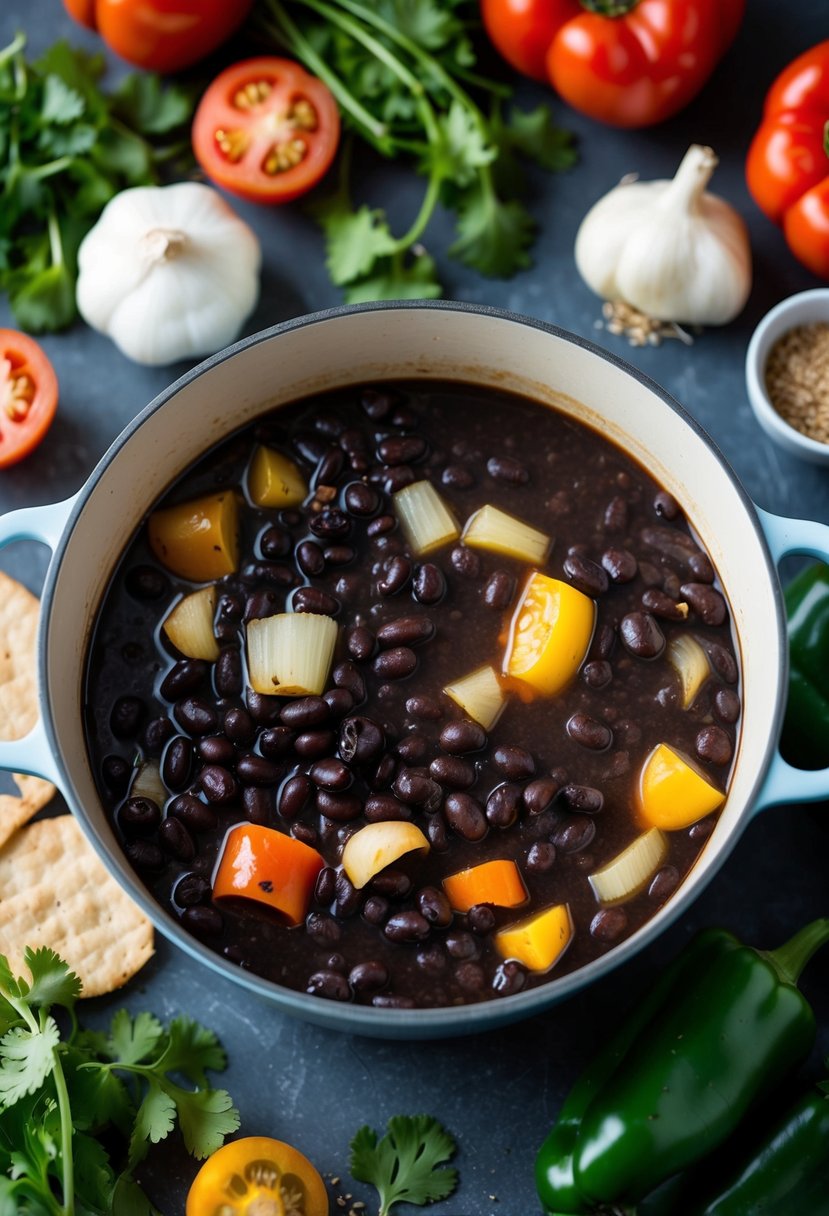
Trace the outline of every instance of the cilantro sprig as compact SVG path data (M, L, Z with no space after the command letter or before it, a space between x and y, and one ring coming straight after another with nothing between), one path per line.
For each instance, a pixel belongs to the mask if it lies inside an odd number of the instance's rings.
M133 1017L123 1008L114 1015L108 1034L79 1028L73 1008L82 988L79 979L51 949L42 948L23 952L30 979L14 976L5 957L0 954L0 1216L159 1216L132 1175L152 1145L166 1138L178 1121L187 1150L199 1160L208 1156L239 1126L239 1117L226 1091L209 1088L206 1072L224 1069L227 1058L211 1031L184 1017L175 1018L166 1029L150 1012ZM64 1037L51 1010L63 1009L70 1031ZM116 1149L112 1157L103 1144Z
M104 70L103 56L87 54L59 41L33 64L25 58L25 37L21 33L0 52L0 290L7 292L18 325L33 332L61 329L75 318L76 249L108 201L125 187L158 183L161 165L189 147L185 126L192 112L192 98L180 87L162 87L157 76L135 74L125 77L114 94L104 93L98 84Z
M452 1194L457 1185L457 1170L444 1165L455 1154L456 1146L452 1138L435 1118L425 1115L399 1116L389 1119L387 1133L379 1141L375 1131L367 1126L360 1128L351 1141L350 1172L355 1179L371 1184L377 1189L380 1202L378 1216L388 1216L393 1205L404 1202L420 1206L441 1200Z
M326 236L328 270L333 282L344 289L347 302L407 297L430 298L443 294L435 263L421 243L439 203L455 213L456 238L448 254L488 276L506 277L529 265L536 226L523 201L525 181L519 161L528 159L551 171L569 168L576 158L570 135L555 126L546 104L528 112L507 104L511 89L475 73L476 54L469 31L481 28L475 0L311 0L258 0L254 18L260 31L325 81L336 97L349 128L386 158L405 157L427 180L421 204L407 231L395 236L384 210L352 203L350 154L343 156L339 185L334 194L313 210Z

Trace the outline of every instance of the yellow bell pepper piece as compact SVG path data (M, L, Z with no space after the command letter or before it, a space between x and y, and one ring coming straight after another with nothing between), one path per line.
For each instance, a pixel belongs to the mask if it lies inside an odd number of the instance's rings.
M495 933L495 947L504 958L517 960L530 970L541 972L549 970L564 952L572 939L574 930L569 904L554 905Z
M177 576L196 582L206 582L216 580L235 571L238 565L238 505L234 490L227 490L154 512L149 516L148 531L150 547L160 562Z
M302 504L309 492L308 485L299 468L283 454L264 446L259 446L253 455L248 474L248 492L253 502L258 506L285 508Z
M641 816L649 826L671 831L688 827L718 808L725 799L725 794L711 784L685 759L662 742L648 756L641 771L638 791Z
M503 665L503 672L529 685L542 695L551 696L559 692L571 681L586 656L594 630L596 609L593 600L565 582L534 572L527 583L512 619Z

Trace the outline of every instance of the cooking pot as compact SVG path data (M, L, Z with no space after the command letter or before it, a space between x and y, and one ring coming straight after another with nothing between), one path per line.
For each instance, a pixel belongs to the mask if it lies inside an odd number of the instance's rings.
M41 720L25 739L0 744L0 767L44 776L58 786L105 865L167 937L192 956L250 992L270 999L278 1009L318 1024L382 1037L421 1038L470 1033L540 1012L624 963L681 915L718 870L751 817L774 803L815 800L829 795L829 771L793 770L777 752L787 687L786 625L776 565L786 553L829 556L829 526L775 517L755 507L710 439L671 397L641 373L584 340L534 320L490 309L451 303L403 302L336 309L291 321L241 341L193 369L153 401L116 440L76 496L59 504L15 511L0 518L0 545L22 538L44 541L53 551L43 591L38 653ZM266 411L317 391L390 378L453 379L515 391L591 425L626 450L682 503L719 572L729 600L742 660L743 720L729 794L712 835L696 865L676 894L639 930L600 959L531 990L481 1004L414 1011L343 1005L287 989L236 967L187 934L174 917L152 899L127 862L100 803L84 739L82 704L86 653L96 615L113 570L145 514L181 472L218 441Z

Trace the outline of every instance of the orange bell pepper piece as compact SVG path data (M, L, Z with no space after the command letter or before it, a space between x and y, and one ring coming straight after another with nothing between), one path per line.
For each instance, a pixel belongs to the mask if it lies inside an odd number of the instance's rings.
M528 902L528 893L515 861L507 859L496 859L456 873L443 879L442 885L453 909L464 914L477 904L490 904L501 907L516 907Z
M254 824L243 823L236 826L227 835L215 879L213 891L214 899L238 898L256 901L271 908L293 926L301 924L305 918L318 874L324 866L324 860L316 850L302 842L277 830Z

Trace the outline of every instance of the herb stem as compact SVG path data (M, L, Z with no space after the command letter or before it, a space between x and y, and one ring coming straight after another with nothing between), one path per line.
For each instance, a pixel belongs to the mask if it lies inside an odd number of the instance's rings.
M26 40L26 35L20 30L9 45L0 50L0 70L20 52L25 48Z
M64 1073L57 1048L52 1049L53 1066L53 1076L57 1095L61 1129L61 1143L62 1181L64 1202L62 1211L68 1216L74 1216L75 1209L74 1200L74 1167L72 1138L73 1124L69 1096Z

